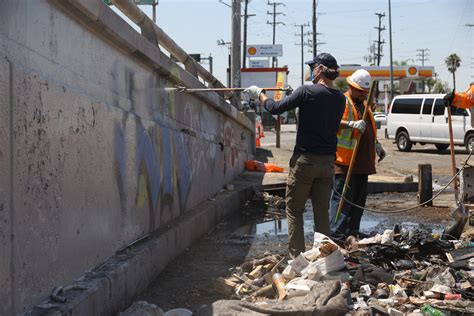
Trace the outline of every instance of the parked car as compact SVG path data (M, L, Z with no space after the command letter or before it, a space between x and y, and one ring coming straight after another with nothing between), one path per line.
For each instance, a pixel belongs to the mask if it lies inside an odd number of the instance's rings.
M447 108L443 99L444 94L426 94L422 95L404 95L398 96L393 99L387 119L386 136L389 139L394 139L399 151L410 151L413 145L417 144L434 144L438 150L446 150L449 146L449 137ZM474 132L471 113L470 110L460 109L451 106L454 145L464 145L469 151L474 143Z
M375 112L374 114L374 118L375 122L380 122L381 125L386 125L387 119L386 120L387 116L386 113L380 112Z

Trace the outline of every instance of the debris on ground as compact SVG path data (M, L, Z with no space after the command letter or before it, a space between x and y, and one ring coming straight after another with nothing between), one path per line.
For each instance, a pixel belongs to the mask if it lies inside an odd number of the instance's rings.
M229 276L217 278L214 289L232 300L215 302L211 307L214 312L227 309L240 312L235 315L284 313L289 315L293 314L342 315L464 315L474 313L474 244L469 240L443 240L441 234L435 234L426 229L404 230L397 224L393 230L385 230L383 234L378 234L364 238L354 236L333 239L315 232L313 247L293 260L267 252L263 257L248 261L231 269ZM197 315L205 315L204 310Z
M280 219L286 218L285 211L286 203L284 198L280 196L271 194L264 191L260 191L256 190L251 200L247 201L243 207L242 214L248 217L253 217L258 218L263 222ZM261 210L261 212L256 212L256 210Z

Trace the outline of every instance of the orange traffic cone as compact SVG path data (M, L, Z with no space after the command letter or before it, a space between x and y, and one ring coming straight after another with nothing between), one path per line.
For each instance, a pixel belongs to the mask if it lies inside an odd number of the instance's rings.
M259 148L261 147L261 144L260 139L257 135L256 140L256 147Z

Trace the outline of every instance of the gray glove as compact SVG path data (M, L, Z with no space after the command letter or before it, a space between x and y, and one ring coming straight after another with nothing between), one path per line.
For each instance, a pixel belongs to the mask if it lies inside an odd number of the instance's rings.
M377 156L379 157L378 162L382 161L386 156L386 152L385 151L380 143L376 143L375 148Z
M359 130L362 133L364 133L367 126L366 122L362 120L357 120L359 121L348 121L347 125L350 127L350 128Z
M248 95L250 99L254 100L258 100L261 93L264 93L264 90L255 85L254 85L245 89L243 92L244 93Z

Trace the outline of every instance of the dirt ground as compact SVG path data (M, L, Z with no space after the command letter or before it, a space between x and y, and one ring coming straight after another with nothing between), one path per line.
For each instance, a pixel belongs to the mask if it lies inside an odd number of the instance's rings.
M214 291L212 284L218 276L228 276L229 269L253 258L260 257L267 251L278 254L286 254L287 240L287 226L286 219L264 221L260 215L262 210L251 204L241 210L248 215L237 214L218 225L214 230L193 245L184 253L176 258L151 284L148 289L137 298L158 305L165 311L174 308L182 307L195 311L202 305L226 298ZM435 233L440 233L450 222L450 208L454 206L453 192L451 188L434 201L434 207L424 207L402 213L364 213L360 230L366 234L380 232L397 224L409 229L420 227L431 229ZM380 139L388 154L387 159L377 166L378 175L371 179L387 177L402 179L410 174L416 179L418 163L431 163L433 167L433 174L435 189L447 182L451 173L449 155L448 151L440 153L433 148L416 146L411 153L401 153L396 150L396 145L385 139ZM257 151L257 158L262 161L278 164L286 169L291 155L296 135L293 127L286 127L282 136L282 148L276 148L274 144L274 134L268 132L261 149ZM368 196L367 207L387 211L400 210L417 204L417 193L386 193ZM308 248L312 242L313 218L310 202L304 216ZM273 183L284 182L287 174L266 174L262 183ZM458 161L467 157L463 150L457 154ZM243 178L252 176L243 174Z

